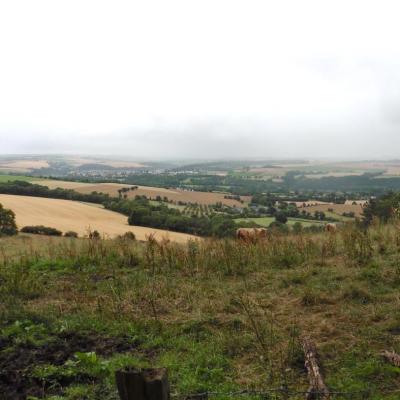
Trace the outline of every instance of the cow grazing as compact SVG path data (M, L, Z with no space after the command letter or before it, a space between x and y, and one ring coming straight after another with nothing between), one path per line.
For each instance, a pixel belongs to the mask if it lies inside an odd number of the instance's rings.
M263 228L238 228L236 232L236 238L243 241L248 242L255 242L261 239L266 238L267 238L267 229Z
M333 223L327 223L325 226L325 231L332 233L335 233L337 230L337 225Z

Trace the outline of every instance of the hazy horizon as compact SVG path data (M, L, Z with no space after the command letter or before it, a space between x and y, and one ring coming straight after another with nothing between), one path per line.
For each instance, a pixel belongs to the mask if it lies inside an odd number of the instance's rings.
M400 158L400 52L397 42L400 32L398 21L400 6L396 1L338 1L330 4L318 1L283 1L278 3L261 1L152 1L144 2L116 1L111 3L91 0L62 3L48 0L30 1L19 0L0 4L0 126L1 154L76 154L118 156L149 160L178 159L192 160L217 159L305 159L374 160Z
M225 162L262 163L289 164L299 162L303 163L316 164L358 163L369 162L385 163L400 162L400 157L363 158L349 157L286 157L243 157L186 157L182 156L170 157L157 157L135 156L124 154L76 153L56 153L50 152L48 153L0 153L0 160L5 158L16 159L42 159L61 158L72 159L76 157L91 159L95 159L101 162L102 160L107 161L116 160L127 161L131 161L155 163L160 162L168 162L180 164L187 164Z

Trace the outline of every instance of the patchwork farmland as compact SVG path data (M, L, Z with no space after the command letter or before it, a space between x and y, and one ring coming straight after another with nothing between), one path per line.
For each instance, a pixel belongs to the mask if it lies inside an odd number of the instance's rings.
M26 172L30 172L35 169L45 168L49 167L49 163L45 160L34 160L36 159L29 160L19 159L21 160L3 161L0 162L0 172L20 172L24 173Z
M304 207L299 207L299 211L305 211L311 214L317 211L319 212L323 212L327 214L331 213L337 216L341 216L345 213L354 213L354 216L360 218L363 212L363 206L359 204L319 204L317 205L312 205Z
M156 199L158 195L162 198L166 197L171 201L176 203L180 202L185 203L196 203L206 205L211 205L220 202L225 205L232 207L242 208L246 206L250 200L250 196L242 196L241 199L243 202L233 199L225 198L226 194L222 193L192 191L177 189L169 189L156 187L138 186L136 190L131 190L126 192L127 197L133 198L138 195L145 196L150 199ZM53 189L57 188L72 189L78 192L88 194L94 191L106 193L113 196L118 196L118 190L125 188L132 188L133 185L120 184L114 183L90 183L74 182L53 180L33 182Z

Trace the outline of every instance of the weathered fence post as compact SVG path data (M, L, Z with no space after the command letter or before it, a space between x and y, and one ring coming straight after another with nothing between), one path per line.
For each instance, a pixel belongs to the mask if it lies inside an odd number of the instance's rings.
M330 394L329 390L325 384L320 368L318 361L317 352L316 348L314 344L309 337L304 337L302 340L302 345L305 358L305 366L307 369L310 386L307 393L306 398L308 400L318 399L323 400L330 400Z
M121 400L169 400L170 396L170 389L166 368L150 369L144 369L128 368L126 369L116 371L116 382L119 395Z

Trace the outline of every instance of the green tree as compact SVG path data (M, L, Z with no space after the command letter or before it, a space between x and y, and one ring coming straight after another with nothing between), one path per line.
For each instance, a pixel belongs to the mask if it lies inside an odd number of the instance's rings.
M233 220L225 217L221 215L218 215L211 220L211 229L212 235L219 237L233 236L235 232L236 228L236 226Z
M0 203L0 236L7 236L16 235L18 232L15 220L15 215L13 211L8 209L5 209Z
M303 231L303 227L301 223L300 222L296 222L293 226L292 228L294 233L301 233Z
M379 198L370 200L368 204L364 209L363 213L364 219L364 223L368 225L371 223L374 217L378 218L382 222L388 222L391 218L399 216L400 204L400 193L395 193L391 192L386 194Z
M269 225L269 228L278 232L285 233L286 233L290 230L289 229L287 225L276 220Z
M282 212L278 212L275 216L275 220L280 223L282 224L286 224L287 220L288 220L286 214Z

